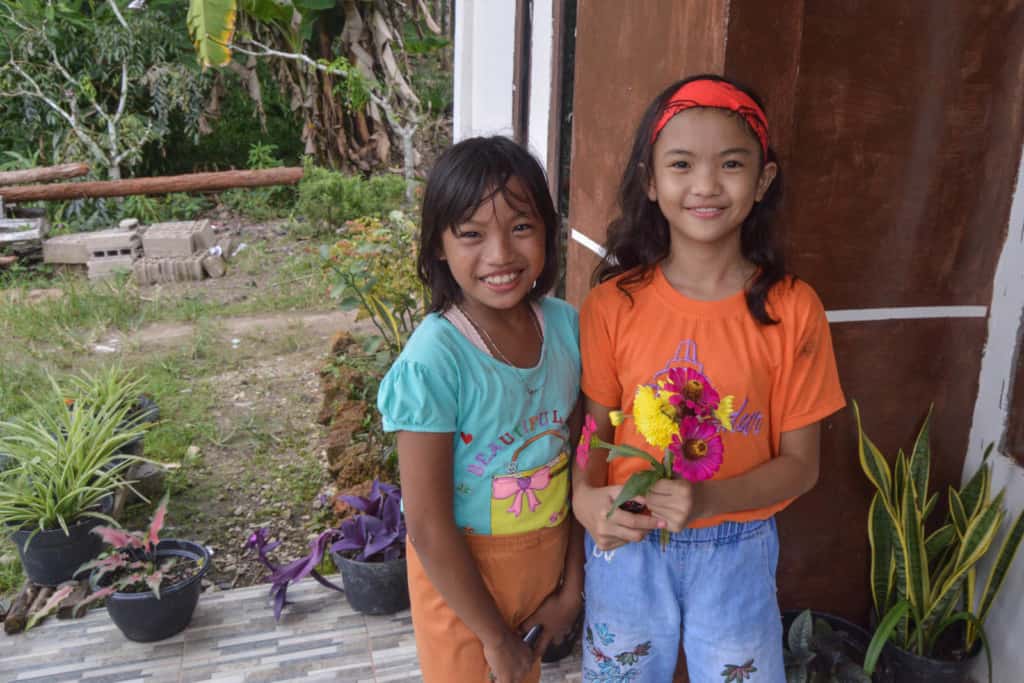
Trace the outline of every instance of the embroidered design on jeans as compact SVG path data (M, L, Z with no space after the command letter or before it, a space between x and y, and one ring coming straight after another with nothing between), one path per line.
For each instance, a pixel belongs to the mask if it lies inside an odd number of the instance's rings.
M724 683L740 683L751 679L752 674L758 670L754 665L754 659L750 659L742 665L726 664L720 675L724 678Z
M627 683L638 680L642 672L634 666L639 663L640 659L649 655L651 651L651 640L641 643L630 650L626 650L614 655L606 654L601 648L606 648L614 643L615 637L609 630L607 624L594 624L594 628L587 624L585 638L588 650L597 664L597 670L584 667L584 680L596 683ZM595 643L594 631L599 642Z

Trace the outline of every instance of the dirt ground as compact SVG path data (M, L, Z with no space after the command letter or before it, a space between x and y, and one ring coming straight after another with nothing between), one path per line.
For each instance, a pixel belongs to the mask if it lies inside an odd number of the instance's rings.
M166 476L173 495L163 537L181 537L203 542L214 551L214 568L207 576L207 589L219 590L250 585L266 580L267 570L243 550L246 539L257 527L268 526L281 545L272 555L282 563L306 554L309 541L330 519L319 495L328 484L324 442L327 430L315 421L322 402L319 373L327 358L331 340L340 331L367 330L366 323L356 323L354 312L339 311L324 295L321 310L284 311L202 319L199 323L161 322L142 327L130 334L116 333L106 336L94 348L97 355L120 351L126 361L192 347L211 357L225 357L225 371L204 376L198 385L187 388L212 406L207 416L214 428L190 447L184 462ZM308 244L291 240L273 225L234 225L239 243L259 243L263 262L259 272L246 272L240 267L233 268L225 278L141 288L141 297L198 297L227 305L241 301L266 284L266 271L299 250L311 248ZM128 508L124 525L130 528L146 524L149 507L139 503Z

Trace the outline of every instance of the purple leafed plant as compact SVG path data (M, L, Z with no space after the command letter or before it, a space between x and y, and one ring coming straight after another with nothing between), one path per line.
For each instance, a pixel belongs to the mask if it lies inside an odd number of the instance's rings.
M279 620L281 612L287 603L286 594L289 585L309 575L325 587L342 592L342 588L324 578L316 569L328 550L349 555L356 561L382 561L401 558L404 554L406 530L400 505L401 495L399 487L374 480L369 497L347 496L339 497L356 510L357 514L342 521L338 527L325 530L310 542L310 553L285 565L278 565L268 555L280 542L270 542L268 528L262 527L250 534L245 547L256 552L258 561L270 570L270 596L273 601L275 618Z
M330 547L332 551L348 555L358 561L368 562L398 559L404 555L406 531L404 517L401 511L401 493L398 487L374 480L369 497L343 495L341 499L360 513L342 521L339 527L341 538Z

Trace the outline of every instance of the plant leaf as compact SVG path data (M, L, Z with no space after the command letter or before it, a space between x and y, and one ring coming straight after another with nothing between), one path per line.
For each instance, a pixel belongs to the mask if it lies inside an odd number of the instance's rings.
M914 482L914 488L922 505L926 502L930 469L930 422L934 406L931 405L914 443L909 462L909 474Z
M1024 536L1024 512L1020 512L1017 517L1002 544L993 567L988 576L977 614L979 621L983 623L1004 581L1010 565L1014 558ZM974 643L968 643L969 647Z
M147 552L155 549L159 542L159 533L164 526L169 499L169 489L162 498L154 514L148 530L145 544L145 548Z
M74 584L68 584L56 590L42 607L40 610L30 616L25 627L26 631L32 628L41 620L57 609L59 605L74 589Z
M853 407L858 429L858 453L862 468L869 479L884 496L888 499L891 483L891 477L888 463L877 448L864 433L858 403L854 400Z
M869 676L873 675L884 646L893 634L896 627L907 614L911 605L903 599L895 605L884 615L877 627L866 651L863 669Z
M610 517L621 504L636 497L647 494L653 484L660 478L657 472L650 470L646 470L632 474L623 487L608 513L606 517Z
M812 617L810 609L805 609L795 618L790 627L787 636L787 640L790 652L797 657L805 657L811 653L812 627Z
M871 556L870 577L872 593L876 614L882 614L887 610L889 598L892 593L892 586L894 570L893 546L894 542L894 528L880 493L876 491L869 508L868 536L872 551Z
M231 59L231 52L229 47L235 31L237 15L237 8L235 0L190 0L186 20L189 35L197 52L198 60L203 67L220 67L226 65Z

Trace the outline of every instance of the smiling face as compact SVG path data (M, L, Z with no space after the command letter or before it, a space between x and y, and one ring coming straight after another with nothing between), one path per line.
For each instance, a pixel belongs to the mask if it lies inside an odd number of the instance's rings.
M648 186L648 198L658 205L670 225L672 241L709 245L738 243L741 225L753 207L765 194L777 172L777 164L770 162L761 167L759 142L738 116L720 109L708 108L690 108L673 117L660 132L652 153L652 172Z
M460 303L472 317L481 318L514 308L524 301L545 266L545 225L530 202L527 190L517 178L512 178L504 191L497 191L479 206L468 220L443 232L441 242L441 259L446 261L462 295Z

